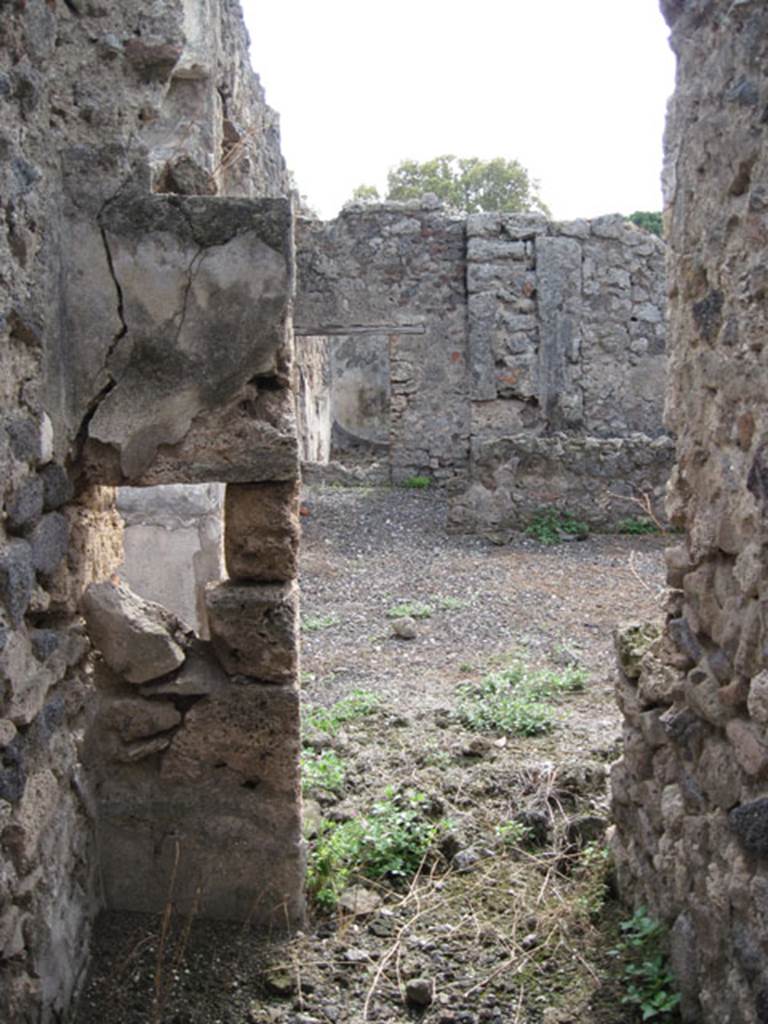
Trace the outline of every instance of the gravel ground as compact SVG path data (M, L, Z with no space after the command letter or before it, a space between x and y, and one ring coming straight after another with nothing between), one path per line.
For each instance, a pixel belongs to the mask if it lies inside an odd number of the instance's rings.
M310 834L319 817L338 822L359 819L390 792L424 792L424 818L439 825L439 848L426 858L421 879L396 885L370 881L346 894L362 912L311 913L306 932L290 942L265 945L239 926L180 921L158 956L158 923L142 915L104 915L99 923L93 967L77 1024L359 1024L366 1020L463 1024L622 1024L635 1019L621 1000L615 960L607 953L623 911L610 897L611 878L601 839L606 824L605 767L619 752L620 726L612 698L611 628L620 620L657 617L663 582L662 538L605 536L545 548L521 534L506 546L445 534L445 506L440 494L396 489L316 487L304 493L301 584L303 635L302 682L309 719L304 739L315 756L331 750L346 768L340 792L315 791L306 795ZM576 664L587 672L585 689L556 698L554 730L531 738L469 732L456 717L457 686L471 684L514 661L555 670ZM328 731L318 727L318 714L360 690L376 695L370 712ZM395 607L418 604L428 607L408 640L393 636ZM521 821L528 829L525 843L514 830Z

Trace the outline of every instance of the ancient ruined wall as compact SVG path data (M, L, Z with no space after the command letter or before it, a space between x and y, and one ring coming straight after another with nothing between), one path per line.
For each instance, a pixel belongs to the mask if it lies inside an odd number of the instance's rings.
M618 696L624 713L625 754L612 770L613 811L617 824L615 845L623 891L669 922L684 1019L704 1024L768 1022L768 735L765 596L768 415L766 411L766 254L768 250L768 10L762 0L669 0L663 5L678 58L678 80L666 130L665 214L670 246L670 383L666 416L678 436L678 457L668 504L673 521L685 531L685 538L668 552L667 620L662 636L641 660L642 637L625 633L620 642L622 667Z
M554 224L538 215L478 214L461 221L444 216L427 197L425 203L349 206L334 223L303 222L297 238L299 273L297 316L301 331L319 326L346 337L331 341L330 402L339 451L367 446L378 458L385 440L394 481L419 472L452 485L451 527L499 533L524 523L541 507L557 507L601 526L638 511L632 500L647 494L658 506L671 463L672 443L662 429L665 331L663 243L619 216Z
M232 569L247 605L257 617L268 603L292 607L296 442L289 388L292 234L290 204L277 198L287 189L275 119L249 69L239 8L230 0L128 0L121 4L5 0L0 6L0 448L3 512L0 537L0 1019L58 1020L72 997L86 960L90 925L105 883L110 904L128 906L140 892L149 908L167 899L174 834L187 856L189 835L212 837L188 873L200 880L224 829L214 813L203 825L183 810L216 789L214 766L204 760L219 742L234 748L233 721L241 721L257 752L280 723L292 758L298 721L291 673L266 689L245 681L259 664L228 665L215 677L225 691L215 713L200 671L184 696L139 694L139 682L120 679L94 651L79 614L86 586L110 579L124 557L111 484L237 481L230 503L229 545L251 547L248 511L257 493L269 507L283 561L270 572L285 583L257 583L248 560ZM280 798L289 819L270 816L270 793L255 793L250 765L241 760L223 780L216 808L228 813L229 845L238 850L233 875L244 901L254 897L254 870L244 851L271 829L288 849L286 890L298 898L300 859L295 767L281 775ZM199 656L209 666L211 650L161 616L161 625L142 619L151 636L168 633L176 674ZM123 813L134 823L130 861L118 866L131 886L118 893L112 868ZM164 756L189 716L183 768L159 790ZM296 641L289 616L281 647L284 663L295 664ZM206 910L233 912L233 892L212 892ZM219 623L227 621L225 585L209 595ZM201 754L200 730L216 715L221 724ZM232 321L241 302L251 315ZM221 625L216 646L227 659ZM93 820L102 820L98 851ZM152 672L172 669L160 658ZM294 904L282 921L301 912Z
M440 481L464 477L468 463L469 417L466 388L466 307L464 273L464 227L462 221L446 217L435 203L421 203L350 206L333 222L300 219L297 225L298 290L296 308L297 345L301 359L301 334L344 335L350 348L357 336L387 338L389 371L389 455L391 480L398 483L412 475L426 473Z

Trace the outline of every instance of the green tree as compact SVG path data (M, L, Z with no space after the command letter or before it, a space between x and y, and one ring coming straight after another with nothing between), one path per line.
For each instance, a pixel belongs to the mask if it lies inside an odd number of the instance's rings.
M636 211L629 215L627 219L642 228L660 237L663 237L663 231L662 216L661 212L641 211Z
M533 212L550 213L538 194L538 184L518 161L505 159L500 157L485 161L475 157L461 158L448 154L423 162L404 160L388 173L386 200L401 201L418 198L427 193L433 193L444 202L449 211L459 214L486 211ZM355 201L369 201L379 199L378 192L374 187L365 185L357 188L353 194Z

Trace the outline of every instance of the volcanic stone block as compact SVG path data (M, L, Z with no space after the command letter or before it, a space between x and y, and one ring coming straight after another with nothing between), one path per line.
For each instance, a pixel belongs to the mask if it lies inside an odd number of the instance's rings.
M187 713L183 726L176 734L162 764L162 778L169 782L203 785L245 787L266 797L287 801L295 800L298 793L299 727L299 700L295 687L263 687L248 683L232 683L226 690L196 703Z
M296 679L298 660L298 598L295 584L257 584L243 585L231 582L210 585L206 591L206 604L212 643L225 670L232 675L246 675L269 683L290 683Z
M115 585L109 581L90 585L83 598L84 613L91 639L111 669L131 683L144 683L173 671L184 662L184 652L171 635L172 617L161 606L145 601L122 584Z
M288 581L296 577L299 534L298 509L298 487L295 483L236 484L227 486L225 504L225 556L228 574L235 579L248 579L261 582Z
M108 907L159 912L171 896L180 913L195 909L201 916L248 921L258 927L285 930L302 922L304 849L301 835L299 786L300 706L297 688L284 686L265 687L233 680L226 688L190 707L162 760L160 777L145 777L130 767L123 772L112 770L99 787L100 863Z

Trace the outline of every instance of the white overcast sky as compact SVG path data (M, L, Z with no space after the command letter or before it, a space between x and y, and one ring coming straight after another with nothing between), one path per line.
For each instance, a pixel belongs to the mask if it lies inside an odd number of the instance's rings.
M321 217L332 218L358 184L376 184L383 193L388 169L404 158L423 160L445 153L486 158L500 156L519 160L540 183L540 193L556 218L592 217L604 213L660 209L661 141L666 101L673 88L674 60L667 44L667 30L655 0L392 0L373 3L368 0L242 0L251 40L252 61L266 91L267 102L280 113L284 155L301 191Z

